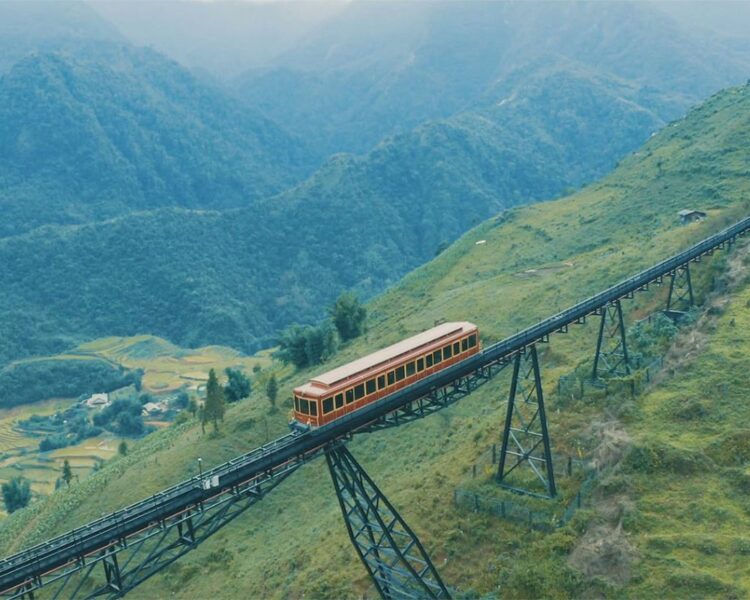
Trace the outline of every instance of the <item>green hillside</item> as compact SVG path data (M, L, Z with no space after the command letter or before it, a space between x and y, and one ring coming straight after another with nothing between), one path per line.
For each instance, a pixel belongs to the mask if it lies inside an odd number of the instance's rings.
M254 200L283 190L309 174L315 163L312 152L290 133L154 51L91 41L87 58L66 52L34 54L16 63L0 80L0 208L4 217L0 230L2 236L21 233L43 224L87 222L157 207L172 206L212 209L251 206Z
M540 353L555 453L581 454L596 460L600 471L588 506L566 526L551 533L529 532L524 526L452 505L454 489L472 486L485 494L495 488L482 472L473 481L470 470L499 438L507 389L507 373L452 408L419 422L354 440L349 447L420 536L447 582L462 590L501 597L741 597L750 593L750 581L737 555L745 553L747 441L742 400L746 395L747 342L748 254L746 242L727 260L722 253L692 271L705 314L673 340L659 340L671 350L646 393L634 399L613 387L610 395L590 391L581 399L556 394L558 378L591 363L596 335L591 324L556 337ZM725 91L659 134L609 176L568 198L504 212L474 228L446 251L370 304L369 333L335 355L330 367L432 325L437 318L474 320L481 328L485 343L498 339L676 251L750 213L748 166L750 162L750 86ZM351 597L373 593L347 539L324 462L316 460L227 529L130 595L134 597ZM267 400L257 392L228 411L222 434L215 440L190 423L148 437L126 457L113 460L97 474L7 519L0 530L0 554L8 553L131 502L195 472L197 456L210 466L247 450L284 431L288 406L269 414ZM626 302L628 324L663 306L664 288ZM702 223L679 227L676 212L684 206L706 210L710 217ZM304 371L282 380L282 398L314 372ZM560 478L564 490L575 482Z

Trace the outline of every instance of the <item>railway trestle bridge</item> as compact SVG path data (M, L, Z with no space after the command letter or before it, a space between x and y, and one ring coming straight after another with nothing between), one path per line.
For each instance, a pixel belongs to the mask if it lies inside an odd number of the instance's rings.
M532 469L546 497L556 496L551 447L543 394L537 345L549 342L550 336L593 317L600 319L591 379L628 374L631 368L621 302L670 279L665 313L675 319L695 302L689 266L705 256L731 245L750 229L750 216L671 257L501 341L484 348L481 352L316 430L284 436L148 498L9 557L0 561L0 595L7 598L34 598L42 592L47 598L119 598L184 555L256 503L303 464L321 454L325 455L350 540L379 594L384 598L450 598L449 591L415 533L347 449L345 444L353 435L393 427L425 417L464 398L508 366L513 368L497 472L498 483L509 488L508 475L520 467Z

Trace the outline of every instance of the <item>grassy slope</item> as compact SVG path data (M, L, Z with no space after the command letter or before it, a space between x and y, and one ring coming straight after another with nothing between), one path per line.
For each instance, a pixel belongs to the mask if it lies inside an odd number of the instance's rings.
M371 304L370 334L336 355L336 364L431 325L436 318L475 320L487 341L499 338L673 252L748 213L749 115L750 88L725 92L657 136L606 179L567 199L511 211L472 230L434 261L408 276L401 284ZM568 527L550 535L532 533L489 516L456 510L451 503L454 488L465 483L472 462L498 438L507 386L500 381L491 384L450 410L415 424L355 440L350 447L418 533L450 585L512 597L580 595L588 590L614 595L620 593L602 579L587 581L566 560L584 532L583 513ZM133 598L150 598L175 592L181 597L330 597L372 592L350 549L323 462L311 463L253 510L191 555L134 592ZM214 441L189 424L148 438L128 457L115 459L101 473L7 520L0 535L0 547L4 554L130 502L195 472L196 456L213 465L284 431L285 411L268 416L265 401L257 394L229 411L223 435ZM553 394L556 378L592 356L595 331L590 326L554 339L541 355L550 406L554 449L560 452L587 445L585 430L611 402L564 401ZM646 492L647 477L636 474L640 504L627 523L638 523L632 538L649 553L649 536L657 536L666 523L647 518L650 505L667 512L658 486ZM638 436L663 435L662 419L648 418L653 396L647 396L626 425ZM665 591L664 569L642 565L633 580L639 591ZM686 206L708 210L710 217L704 224L676 227L676 211ZM664 290L628 302L629 318L652 309L663 294ZM674 546L686 570L705 570L703 555ZM718 265L701 265L697 282L704 291ZM709 510L703 519L690 524L695 535L714 528ZM302 372L283 381L282 397L312 373ZM679 476L664 472L677 498L683 483ZM733 420L724 427L742 427Z

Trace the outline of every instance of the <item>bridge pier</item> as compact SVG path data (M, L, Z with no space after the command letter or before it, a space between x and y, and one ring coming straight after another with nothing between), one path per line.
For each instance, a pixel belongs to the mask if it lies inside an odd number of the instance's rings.
M535 345L531 345L523 351L516 354L514 360L513 373L509 395L497 476L497 480L502 486L512 490L537 495L535 492L510 485L506 481L509 474L522 464L528 466L544 487L545 496L550 498L555 497L556 493L554 474L538 358Z
M418 538L352 455L343 443L334 442L326 448L326 459L350 539L381 597L387 600L399 598L451 598L448 591Z
M670 283L665 314L675 320L681 316L695 304L694 296L690 273L689 263L686 263L673 271L670 275Z
M596 380L604 377L629 375L631 371L626 339L622 308L620 298L603 306L600 310L601 318L591 379Z

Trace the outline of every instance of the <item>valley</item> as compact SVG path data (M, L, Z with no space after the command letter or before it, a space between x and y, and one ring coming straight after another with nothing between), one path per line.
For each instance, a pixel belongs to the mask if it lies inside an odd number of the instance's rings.
M747 403L750 312L750 240L743 234L594 308L493 360L478 352L510 337L750 216L750 39L740 24L750 12L715 4L415 1L286 3L169 1L156 3L30 0L0 4L0 423L0 559L0 593L11 577L46 598L63 582L68 594L125 593L127 598L377 598L401 581L443 580L446 588L423 586L417 596L468 598L739 598L748 596L750 438ZM435 568L418 575L393 548L404 538ZM406 350L403 341L458 321L469 325ZM62 534L69 537L26 554L17 554ZM386 355L360 359L401 341ZM384 555L408 571L389 571ZM376 541L371 528L392 533Z
M681 462L671 459L680 443L649 412L658 408L664 387L683 378L665 357L665 372L634 399L626 386L567 398L555 393L560 378L590 367L595 338L589 326L557 338L541 354L545 391L550 403L551 437L557 454L599 459L598 483L587 504L566 526L548 533L454 506L453 492L471 480L471 469L498 439L508 379L500 378L439 415L352 441L351 449L406 516L451 584L485 594L560 597L590 593L616 595L625 584L645 593L664 593L668 581L655 563L638 562L646 539L660 531L648 515L656 507L632 500L646 477L666 477L679 489ZM478 324L489 344L626 276L747 215L746 145L739 142L750 132L743 114L750 92L746 86L723 92L656 137L607 177L568 198L507 211L475 227L444 252L369 304L368 333L336 353L332 367L431 326L438 319L470 319ZM162 575L157 575L135 592L137 598L178 592L190 596L212 593L270 597L352 595L364 592L369 585L349 546L323 463L317 460L306 467L244 516L241 526L223 530ZM285 432L285 411L271 412L261 392L255 390L249 399L229 408L218 437L203 436L197 423L186 423L148 437L125 458L118 458L70 492L59 493L7 520L0 541L7 552L15 550L14 531L28 530L27 545L97 516L102 503L113 510L194 474L198 457L213 466ZM745 256L739 248L729 264L722 254L696 267L693 281L700 304L722 292L739 311L747 285ZM701 559L701 551L678 552L682 570L700 573L690 580L701 589L740 594L746 584L741 579L730 583ZM604 538L619 562L582 574L577 557ZM664 306L666 288L637 297L627 304L627 324ZM680 225L678 213L685 205L703 209L709 217L699 223ZM280 398L319 369L312 368L282 377ZM704 512L702 520L690 522L693 532L708 531L724 517ZM550 271L543 277L517 278L519 272L556 266L563 262L574 266ZM706 194L716 168L722 171L721 195ZM717 327L731 327L735 308L715 314ZM720 421L732 441L742 427L735 418ZM659 340L678 354L684 334ZM735 544L732 537L713 543L719 553ZM229 578L212 564L220 558L231 567ZM711 455L722 468L731 468L719 452ZM737 281L726 287L727 263ZM725 359L732 365L746 354L740 351ZM740 493L731 492L726 502L742 502ZM696 449L689 460L703 461L703 451ZM94 493L98 499L96 505L82 499ZM652 548L667 548L665 541L654 541ZM704 356L711 346L703 346L696 356ZM498 538L507 550L497 551Z

